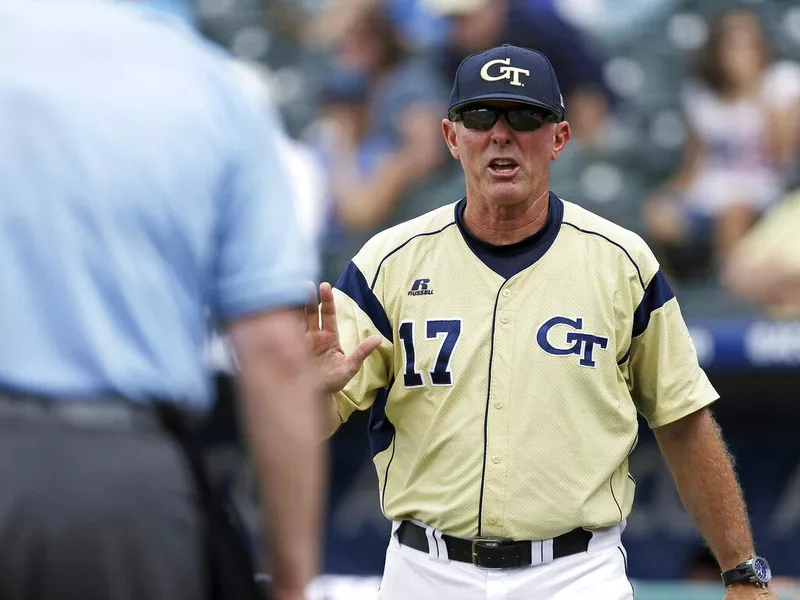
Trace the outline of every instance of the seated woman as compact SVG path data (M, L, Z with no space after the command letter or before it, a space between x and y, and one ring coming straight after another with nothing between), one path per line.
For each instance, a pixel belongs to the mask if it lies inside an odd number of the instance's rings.
M704 276L726 258L732 248L765 209L779 199L784 190L784 176L797 149L798 113L800 109L800 66L790 62L773 62L759 19L749 11L738 9L726 12L714 26L700 60L697 80L689 83L682 95L687 122L688 138L683 163L679 170L645 206L645 225L654 245L660 248L665 267L676 277Z
M331 215L328 238L323 245L323 266L325 273L335 280L359 248L378 230L433 209L426 190L438 185L442 175L446 148L441 138L441 120L444 115L447 92L428 63L410 52L406 42L384 7L379 5L357 8L330 48L331 64L328 94L323 96L317 131L319 135L316 144L324 156L329 176L328 190L330 198ZM332 93L337 86L347 83L348 94Z

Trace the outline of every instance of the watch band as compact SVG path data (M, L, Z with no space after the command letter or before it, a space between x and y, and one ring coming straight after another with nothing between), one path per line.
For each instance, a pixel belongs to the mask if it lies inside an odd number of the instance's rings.
M765 559L755 556L739 564L735 567L722 573L721 576L723 583L726 587L736 583L747 583L761 587L766 587L771 578L769 566Z

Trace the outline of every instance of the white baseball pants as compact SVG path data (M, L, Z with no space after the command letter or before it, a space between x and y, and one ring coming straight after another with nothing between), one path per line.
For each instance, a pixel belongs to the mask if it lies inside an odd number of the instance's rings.
M399 544L395 532L399 523L395 523L387 552L383 576L377 600L633 600L633 588L627 576L627 556L621 542L621 535L624 524L594 533L587 552L557 559L547 564L511 569L483 569L467 563L448 560L442 553L444 546L434 529L428 528L429 554Z

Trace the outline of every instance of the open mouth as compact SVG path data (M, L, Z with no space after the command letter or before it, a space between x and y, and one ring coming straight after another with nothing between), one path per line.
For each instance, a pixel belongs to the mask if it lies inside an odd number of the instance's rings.
M513 176L519 168L519 164L513 159L499 158L492 160L489 164L489 169L493 174L501 176Z

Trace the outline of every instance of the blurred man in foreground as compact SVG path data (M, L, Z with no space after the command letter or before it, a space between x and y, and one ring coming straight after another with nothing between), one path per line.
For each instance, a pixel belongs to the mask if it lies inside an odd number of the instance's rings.
M0 198L0 538L0 598L7 600L195 600L208 597L231 599L257 597L248 556L211 492L192 437L193 421L206 413L212 397L202 358L207 308L229 330L239 362L245 423L269 525L268 548L277 600L300 600L317 567L322 471L318 402L309 372L300 310L315 269L297 231L289 187L276 150L273 124L240 95L227 58L173 18L145 6L90 1L49 3L11 2L0 4L0 53L10 59L0 62Z

